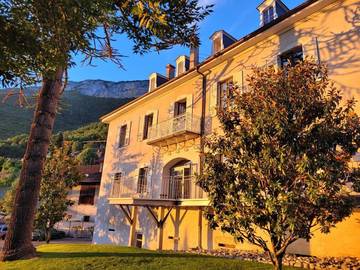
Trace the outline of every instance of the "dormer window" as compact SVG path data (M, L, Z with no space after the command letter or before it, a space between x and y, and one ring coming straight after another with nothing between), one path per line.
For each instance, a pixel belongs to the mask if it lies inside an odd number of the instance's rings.
M182 74L188 70L189 68L189 60L187 56L183 55L181 56L179 56L176 60L176 76L178 76Z
M149 77L149 92L155 89L164 83L168 81L168 79L164 76L160 74L156 73L152 73Z
M220 31L216 31L210 38L212 41L212 55L216 54L217 53L226 48L235 42L236 42L236 39L229 34L223 30L218 30Z
M263 26L273 21L284 14L289 10L285 4L280 0L264 0L257 8L260 14L260 26Z
M262 15L264 24L270 23L273 19L274 21L274 9L272 6L267 8L262 12Z

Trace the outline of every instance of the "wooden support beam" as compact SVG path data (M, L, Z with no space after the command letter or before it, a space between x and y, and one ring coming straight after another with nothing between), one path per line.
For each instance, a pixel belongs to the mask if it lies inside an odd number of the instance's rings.
M172 206L168 211L166 215L161 220L160 218L161 226L163 226L171 212L173 208Z
M132 222L130 228L129 237L129 241L128 245L130 246L134 246L136 245L135 241L136 233L136 223L138 211L138 207L137 206L133 206L131 210L131 218Z
M120 207L125 216L131 226L133 224L133 220L131 216L131 211L128 205L126 210L123 205L120 205Z
M174 207L170 207L167 212L165 216L158 219L157 215L154 212L151 208L152 207L146 206L145 206L148 210L151 215L159 228L163 226L171 212L173 208Z
M199 208L198 223L198 248L201 249L202 249L202 222L203 212L201 207Z
M156 223L157 227L159 227L159 222L156 214L155 214L151 208L152 207L146 206L145 206L146 208L149 212Z

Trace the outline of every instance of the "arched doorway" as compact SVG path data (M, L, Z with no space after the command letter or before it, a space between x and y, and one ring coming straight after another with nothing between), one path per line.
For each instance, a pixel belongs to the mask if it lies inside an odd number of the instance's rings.
M168 163L164 168L163 175L162 190L161 199L189 199L192 197L192 193L193 187L195 183L194 178L194 170L195 166L190 160L184 159L178 159Z

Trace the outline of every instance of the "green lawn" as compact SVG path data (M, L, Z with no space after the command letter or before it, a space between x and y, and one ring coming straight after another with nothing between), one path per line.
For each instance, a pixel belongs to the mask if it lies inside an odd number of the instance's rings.
M0 263L0 270L93 270L108 270L113 269L120 270L134 270L138 269L145 270L194 270L221 270L228 270L232 269L237 270L254 269L258 270L273 269L270 265L242 261L238 260L194 255L167 253L162 253L139 249L106 245L74 244L51 244L39 246L36 250L40 253L38 258L13 262ZM288 270L296 268L284 268Z

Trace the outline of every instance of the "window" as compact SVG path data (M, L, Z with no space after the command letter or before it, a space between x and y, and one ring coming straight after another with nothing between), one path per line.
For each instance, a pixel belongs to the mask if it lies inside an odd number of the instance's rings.
M123 147L125 146L126 138L127 129L127 125L123 125L123 127L122 125L120 129L119 140L119 147Z
M146 115L144 121L143 139L144 140L148 138L150 126L151 128L153 124L153 114L148 114L150 115Z
M138 181L137 188L137 193L143 193L147 192L147 183L148 171L148 167L143 167L145 168L140 168L139 171Z
M219 83L218 86L218 106L221 108L225 108L229 99L230 97L231 99L231 92L233 81L232 83L232 78L227 80L226 80Z
M90 216L86 215L84 216L83 217L83 222L90 222Z
M82 185L80 190L79 203L80 204L84 204L93 205L94 203L95 194L96 188L95 186L87 185Z
M294 66L299 62L303 61L303 53L302 46L298 46L294 48L288 51L287 51L280 55L280 63L282 68L289 66Z
M137 232L136 235L136 242L135 246L138 248L142 248L142 242L143 234L139 232Z
M186 99L179 101L175 103L174 114L175 117L182 115L186 113Z
M274 8L272 6L267 8L262 12L263 22L264 25L271 22L273 19L274 21Z
M113 198L119 197L120 193L120 188L122 173L120 172L116 173L115 172L113 179L112 190L111 194Z

